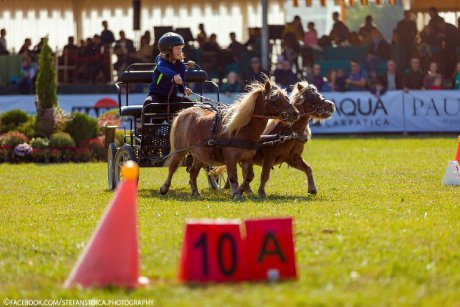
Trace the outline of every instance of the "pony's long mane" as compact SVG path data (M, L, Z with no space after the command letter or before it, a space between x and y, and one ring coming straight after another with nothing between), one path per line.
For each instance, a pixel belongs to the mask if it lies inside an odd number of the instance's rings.
M264 85L256 80L247 86L249 92L245 94L241 97L233 104L227 109L223 117L223 132L231 134L233 132L238 130L247 125L250 121L252 117L256 103L260 93L263 93L264 89ZM271 88L279 89L275 84L271 82Z
M309 89L311 85L306 81L298 81L293 87L293 89L289 97L291 103L295 105L300 99L300 96ZM302 87L303 88L302 91L299 91L298 89L298 85L299 83Z

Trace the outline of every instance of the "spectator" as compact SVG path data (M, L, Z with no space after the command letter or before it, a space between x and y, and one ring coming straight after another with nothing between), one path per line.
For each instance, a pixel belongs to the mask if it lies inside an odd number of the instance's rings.
M207 39L207 35L205 30L204 25L203 23L200 23L198 27L199 31L198 35L197 35L196 39L198 43L200 48L202 47L205 42L206 44Z
M88 82L103 81L102 67L102 63L101 59L102 55L102 48L101 39L99 35L94 35L93 39L88 38L85 48L83 61L84 65L83 75L85 80Z
M405 92L408 92L408 90L418 90L423 89L424 74L421 72L420 67L420 62L419 58L415 57L413 57L410 62L410 64L411 68L407 71L405 73L403 77L403 88Z
M244 78L245 83L249 83L253 81L265 82L264 81L264 77L269 75L269 73L263 70L262 71L260 59L257 57L252 57L250 61L250 70L249 72Z
M283 57L290 62L290 64L295 66L297 72L299 69L298 58L300 50L300 45L293 33L288 33L284 35L283 36L283 40L282 44L283 50Z
M35 56L33 53L32 49L30 49L31 45L32 45L31 40L30 38L26 38L18 53L19 55L23 55L23 57L27 57L32 60L36 57Z
M438 78L441 78L441 82L442 80L442 76L438 71L438 66L436 62L432 61L430 64L429 69L427 73L424 78L423 83L423 87L426 89L432 89L435 83Z
M420 34L420 42L418 50L421 58L422 62L427 62L431 61L432 55L432 47L440 47L441 45L441 37L433 31L430 25L426 25L423 29Z
M374 94L376 97L380 97L382 95L386 92L386 90L381 79L377 77L378 76L374 73L371 73L369 78L367 86L368 86L370 92Z
M74 44L74 37L69 35L68 39L68 43L64 46L63 51L63 56L59 58L59 64L75 65L77 61L79 50L78 46ZM67 57L67 63L66 61L65 57L66 59Z
M260 57L261 55L261 42L262 44L261 36L261 32L260 28L250 28L248 41L244 44L245 47L250 50L251 56L256 57Z
M371 72L376 72L376 64L378 61L387 60L390 58L390 52L391 54L390 46L386 40L382 36L378 29L374 28L371 32L372 40L371 44L368 49L366 64L367 69Z
M456 38L457 36L457 41L460 42L460 15L457 20L457 33Z
M118 71L119 75L127 66L131 64L130 61L129 54L136 52L132 40L126 38L125 35L124 31L119 31L120 39L116 41L114 48L114 52L117 56L118 60L114 65L114 68Z
M428 11L428 12L430 16L430 20L428 24L432 29L435 33L441 33L442 31L442 29L440 27L440 23L441 19L443 22L444 20L440 15L439 17L438 12L436 8L434 7L430 7Z
M457 58L456 50L459 45L460 47L460 42L457 37L458 29L453 24L447 23L442 18L438 20L438 26L440 30L440 35L442 42L443 54L443 58L445 63L445 67L444 71L447 75L451 75L456 62L456 56Z
M405 10L404 13L404 19L398 22L396 29L396 31L399 37L400 47L400 58L401 68L404 69L408 67L410 59L414 53L415 39L417 32L417 28L415 22L411 18L410 11Z
M460 89L460 61L456 63L456 68L453 75L453 84L454 89Z
M350 73L348 74L345 82L349 91L362 91L366 90L366 86L368 79L368 75L366 71L365 70L361 70L359 62L356 60L352 60L350 63Z
M353 31L352 33L351 31L348 41L348 43L344 43L343 45L346 45L359 46L363 44L357 32Z
M154 54L153 46L149 44L149 38L146 36L142 36L141 41L141 45L138 51L134 52L131 56L132 57L134 61L138 61L142 62L147 63L153 62L154 60L153 54Z
M291 23L286 24L285 29L284 27L283 35L285 35L289 33L292 33L297 41L298 42L302 41L304 36L304 32L302 24L302 21L300 16L296 15Z
M335 92L339 91L338 74L337 70L336 70L333 69L328 72L326 80L323 84L323 85L320 89L321 91L326 92Z
M346 90L346 81L347 77L345 73L342 69L338 69L337 71L336 88L335 86L336 91L341 92L347 91Z
M321 48L318 44L318 34L316 28L315 30L315 25L313 22L309 22L307 26L308 31L304 33L304 43L306 47L318 50L321 50Z
M394 60L390 60L388 61L387 62L387 68L385 72L381 77L380 75L380 82L385 90L397 90L402 89L402 76L400 72L396 69L396 64Z
M0 55L10 54L7 48L6 33L7 35L6 29L1 29L0 32Z
M21 76L22 76L18 83L18 90L20 94L30 94L33 92L35 76L36 74L36 69L34 65L32 63L30 58L28 57L23 57L22 61L21 72Z
M229 44L228 49L231 53L234 59L237 60L238 60L241 54L245 49L244 45L236 40L236 36L235 32L231 32L229 35L230 37L231 43Z
M429 89L432 90L441 90L442 88L442 77L441 75L435 78L433 83Z
M275 81L283 88L287 88L290 86L294 85L297 81L297 79L295 75L292 71L292 67L289 61L288 61L281 57L281 58L277 64L274 73Z
M102 31L100 36L101 40L101 44L104 46L109 45L111 46L115 41L115 38L113 32L108 29L108 23L105 19L103 22L102 20L103 31Z
M42 37L40 40L40 41L35 47L34 45L33 52L35 55L39 55L43 46L45 38L46 37Z
M308 75L307 76L306 80L311 84L314 84L318 90L322 89L325 83L325 81L321 73L321 66L318 64L314 64L313 66L312 73Z
M211 34L208 41L203 44L202 49L204 51L212 51L217 52L221 49L218 43L217 42L217 35L213 33L214 34Z
M232 96L232 93L241 93L243 90L243 85L238 76L235 72L229 72L227 76L227 80L226 81L222 86L222 92L227 96Z
M335 42L335 44L340 45L346 44L349 39L350 35L350 32L348 28L343 22L339 20L339 14L338 12L334 12L332 16L334 23L334 24L329 36L330 36L331 40Z
M364 25L360 28L358 33L361 38L362 43L366 45L368 45L372 43L374 38L372 34L373 31L378 31L378 30L373 23L373 19L371 15L367 15L365 19L365 21Z

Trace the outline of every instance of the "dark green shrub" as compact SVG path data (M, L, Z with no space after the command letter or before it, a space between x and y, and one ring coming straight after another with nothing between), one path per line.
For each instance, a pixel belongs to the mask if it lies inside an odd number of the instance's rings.
M41 138L39 137L32 140L31 144L34 149L44 149L49 148L49 140L46 138Z
M25 112L21 110L17 109L9 111L8 111L0 115L0 132L4 133L9 131L16 130L21 125L25 123L29 120L29 115Z
M75 147L75 142L69 134L64 132L59 132L52 134L49 140L49 146L52 148L58 148Z
M28 120L24 123L20 125L17 129L17 131L18 131L25 134L27 137L31 138L35 136L36 135L37 125L36 116L30 116Z
M89 115L82 113L74 113L71 119L67 123L66 127L64 131L70 134L76 143L80 145L82 141L96 137L98 133L98 123L96 119L89 116Z
M0 146L8 146L15 147L19 144L25 143L29 142L27 136L20 132L16 131L11 131L7 133L0 136Z
M57 81L55 65L55 57L51 49L48 44L48 37L45 38L38 60L39 69L36 81L36 91L38 100L37 109L37 114L41 114L42 110L50 109L58 106L57 95Z

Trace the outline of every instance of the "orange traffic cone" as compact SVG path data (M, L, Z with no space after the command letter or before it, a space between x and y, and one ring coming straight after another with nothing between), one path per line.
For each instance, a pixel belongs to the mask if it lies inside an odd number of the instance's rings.
M460 134L458 137L458 146L456 155L456 159L460 166Z
M71 288L78 284L84 287L90 287L94 286L101 287L111 285L130 288L134 288L140 285L148 283L148 279L144 277L139 277L139 259L136 208L137 181L139 170L138 166L134 161L129 161L122 167L122 172L124 179L122 183L117 190L115 195L85 249L64 285L67 288Z

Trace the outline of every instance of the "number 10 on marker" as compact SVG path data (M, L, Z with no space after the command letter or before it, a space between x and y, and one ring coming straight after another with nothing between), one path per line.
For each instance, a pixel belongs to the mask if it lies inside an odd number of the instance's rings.
M245 260L243 252L243 244L240 232L240 223L227 223L223 224L205 223L201 222L187 224L182 250L179 278L184 281L215 281L219 282L234 281L241 281L246 279L245 273L246 271Z

